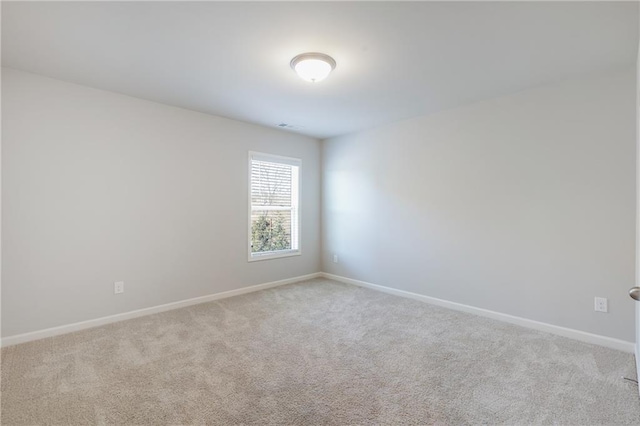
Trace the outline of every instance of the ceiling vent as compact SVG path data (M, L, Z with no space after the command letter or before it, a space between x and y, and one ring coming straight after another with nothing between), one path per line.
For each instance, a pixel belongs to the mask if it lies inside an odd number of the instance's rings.
M276 126L278 127L286 129L295 130L303 129L304 127L305 126L294 125L286 123L281 123Z

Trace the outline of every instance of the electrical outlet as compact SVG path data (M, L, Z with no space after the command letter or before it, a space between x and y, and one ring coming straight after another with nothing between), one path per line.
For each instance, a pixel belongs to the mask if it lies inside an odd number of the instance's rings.
M595 297L595 305L594 307L595 311L600 312L608 312L608 302L607 298L597 297Z
M124 293L124 282L122 281L118 282L115 282L114 285L114 294L117 294Z
M335 254L333 256L333 263L338 263L338 256L339 255Z

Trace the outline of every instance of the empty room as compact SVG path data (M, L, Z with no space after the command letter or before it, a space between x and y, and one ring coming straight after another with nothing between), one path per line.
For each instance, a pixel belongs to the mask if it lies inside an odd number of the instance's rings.
M341 2L1 1L1 319L0 424L5 425L600 425L639 424L640 277L637 187L640 13L638 2L481 2Z

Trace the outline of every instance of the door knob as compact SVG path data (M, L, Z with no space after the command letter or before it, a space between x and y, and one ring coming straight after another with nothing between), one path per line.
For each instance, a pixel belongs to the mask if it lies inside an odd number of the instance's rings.
M630 288L629 293L630 297L635 300L638 301L640 300L640 287L636 287L638 286Z

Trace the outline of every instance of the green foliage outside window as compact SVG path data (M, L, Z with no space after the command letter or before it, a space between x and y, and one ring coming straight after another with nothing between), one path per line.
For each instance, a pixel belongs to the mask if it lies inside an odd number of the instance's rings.
M279 214L273 214L269 215L265 213L260 215L252 224L252 252L264 252L291 249L290 239L286 229L283 216Z

